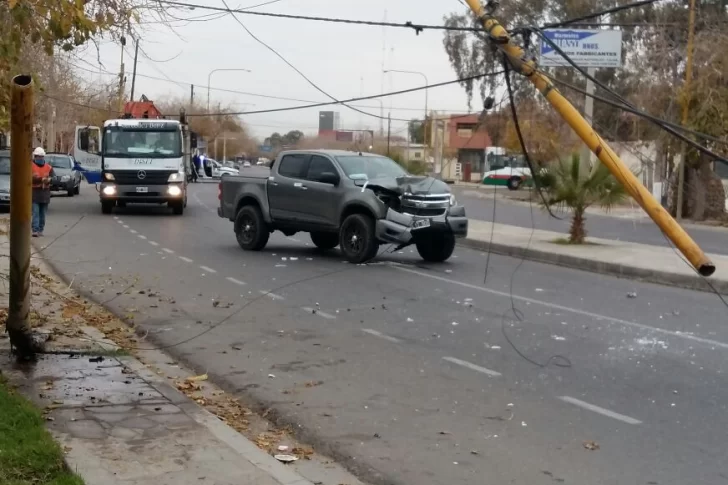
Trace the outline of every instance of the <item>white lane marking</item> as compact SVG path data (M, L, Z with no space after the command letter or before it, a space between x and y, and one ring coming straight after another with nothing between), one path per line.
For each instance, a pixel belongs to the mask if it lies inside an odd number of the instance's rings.
M302 307L302 310L312 314L318 315L326 319L330 319L332 320L337 318L335 316L319 310L308 307Z
M242 281L232 277L226 277L227 280L233 283L241 286L246 285L246 283Z
M114 219L117 220L119 219L118 216L113 216Z
M122 224L122 227L126 228L124 229L129 229L129 226L125 224Z
M147 238L146 236L142 235L138 235L137 237L143 240L146 240Z
M269 297L272 299L277 300L282 300L286 299L284 297L268 291L260 290L260 293Z
M603 415L629 424L636 425L643 423L641 421L625 415L617 413L612 411L580 400L569 396L560 396L559 399L563 401L583 408Z
M218 272L214 269L206 266L201 265L198 267L204 271L211 273L216 273Z
M162 252L163 251L169 254L174 254L174 251L170 249L166 248L162 248Z
M497 372L475 364L459 359L452 357L443 357L443 360L447 361L454 364L462 366L475 371L480 372L493 377L497 377L501 376L501 373Z
M150 240L149 243L154 246L159 246L159 244L157 242L153 241Z
M217 213L216 209L214 209L210 207L201 200L199 198L196 192L192 194L193 198L205 209L211 212L216 213Z
M491 294L525 302L536 304L608 322L619 324L652 332L655 332L726 349L728 349L728 343L723 342L679 332L664 329L595 313L566 306L508 293L479 286L442 277L406 268L391 262L390 267L398 270L448 283Z
M188 263L192 263L194 261L191 259L183 256L179 256L179 260L180 259Z
M360 330L363 332L377 337L394 343L399 343L399 339L390 336L382 333L372 329L364 328Z
M139 232L133 229L130 229L130 231L132 234L136 234Z

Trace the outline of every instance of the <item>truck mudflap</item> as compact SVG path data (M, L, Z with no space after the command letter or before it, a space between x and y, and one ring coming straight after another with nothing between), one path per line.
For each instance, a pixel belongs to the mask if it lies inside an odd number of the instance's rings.
M463 207L453 207L448 214L434 217L417 216L398 212L388 208L386 218L376 221L376 233L377 239L383 242L406 245L415 243L417 239L426 237L433 233L450 232L457 238L467 237L468 221Z

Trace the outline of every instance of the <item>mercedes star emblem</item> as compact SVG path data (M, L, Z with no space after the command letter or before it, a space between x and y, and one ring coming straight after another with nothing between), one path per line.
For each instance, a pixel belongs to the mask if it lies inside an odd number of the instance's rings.
M146 173L144 170L140 170L137 174L138 179L142 180L146 178Z

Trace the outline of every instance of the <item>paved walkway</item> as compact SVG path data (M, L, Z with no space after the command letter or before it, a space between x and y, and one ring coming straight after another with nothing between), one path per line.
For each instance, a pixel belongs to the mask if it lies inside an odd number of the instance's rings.
M728 255L709 255L717 269L714 275L706 279L697 274L677 250L671 248L595 238L587 238L590 244L578 246L559 244L553 242L566 236L562 233L531 229L470 219L468 239L462 241L463 245L477 249L513 256L590 271L649 281L668 285L707 291L713 291L708 282L716 289L723 293L728 293Z

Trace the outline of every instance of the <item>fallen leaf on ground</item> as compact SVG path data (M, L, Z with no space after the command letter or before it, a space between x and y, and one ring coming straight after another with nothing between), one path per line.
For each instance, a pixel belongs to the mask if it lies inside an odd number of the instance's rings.
M186 381L191 382L195 382L206 381L208 378L208 374L203 374L201 375L194 376L186 378Z
M593 441L585 441L583 444L584 448L591 451L595 451L600 449L600 445Z

